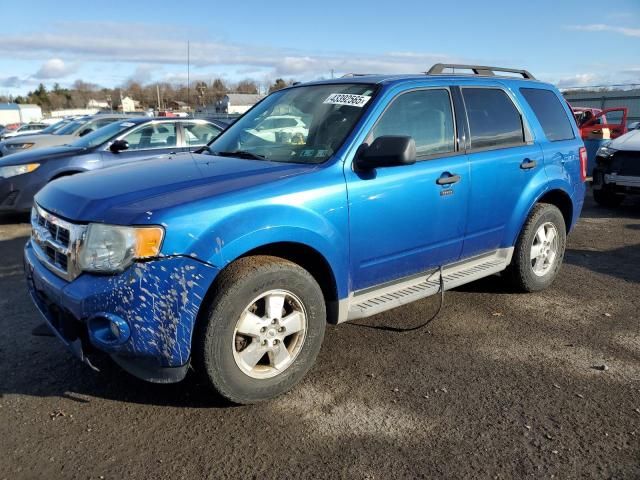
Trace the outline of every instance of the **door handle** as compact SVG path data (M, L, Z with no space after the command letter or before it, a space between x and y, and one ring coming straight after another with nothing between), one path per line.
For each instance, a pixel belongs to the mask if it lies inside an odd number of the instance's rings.
M525 170L534 168L537 166L537 162L535 160L531 160L527 158L520 164L520 168Z
M444 172L435 182L439 185L449 185L454 184L460 181L461 179L460 175L454 174L449 174L448 172Z

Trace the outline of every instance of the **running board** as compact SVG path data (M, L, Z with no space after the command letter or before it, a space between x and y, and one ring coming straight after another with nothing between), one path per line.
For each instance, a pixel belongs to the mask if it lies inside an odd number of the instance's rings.
M348 300L348 312L344 321L368 317L402 305L416 301L438 293L440 288L440 277L438 268L425 273L388 284L355 292ZM459 286L502 271L509 265L513 252L513 248L505 248L445 266L443 270L443 276L445 291Z

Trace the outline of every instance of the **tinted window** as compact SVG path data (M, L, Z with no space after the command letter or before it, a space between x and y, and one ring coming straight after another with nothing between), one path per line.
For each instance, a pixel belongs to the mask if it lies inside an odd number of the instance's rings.
M162 123L158 124L153 124L140 128L125 136L124 140L128 142L129 146L128 150L135 150L159 148L168 148L176 146L176 135L174 123Z
M546 137L550 141L555 141L573 139L574 135L573 130L568 117L560 101L554 93L549 90L522 88L520 91L535 114L542 127Z
M401 135L413 137L416 143L417 157L450 152L455 150L453 117L450 98L447 90L435 89L437 90L419 90L403 94L393 101L373 130L373 140L378 137L389 135Z
M463 88L462 90L467 111L470 129L471 145L473 149L502 147L524 143L524 135L521 116L511 100L503 90L484 88Z

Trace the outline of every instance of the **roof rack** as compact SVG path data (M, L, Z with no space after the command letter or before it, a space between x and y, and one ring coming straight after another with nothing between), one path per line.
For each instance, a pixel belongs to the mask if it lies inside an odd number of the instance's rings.
M474 75L487 76L495 76L497 72L501 72L512 73L522 75L523 79L535 80L534 76L526 70L487 66L474 65L456 64L450 64L436 63L428 70L427 75L438 75L447 74L443 71L446 69L452 69L471 70Z
M376 74L362 73L347 73L343 75L339 78L348 78L355 77L370 76L374 75Z

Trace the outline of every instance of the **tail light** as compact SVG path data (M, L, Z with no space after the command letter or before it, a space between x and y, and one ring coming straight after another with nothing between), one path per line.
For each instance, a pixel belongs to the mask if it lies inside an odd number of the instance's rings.
M587 155L587 151L585 147L580 147L579 151L580 167L580 173L581 181L583 182L586 180L587 176L587 164L588 160Z

